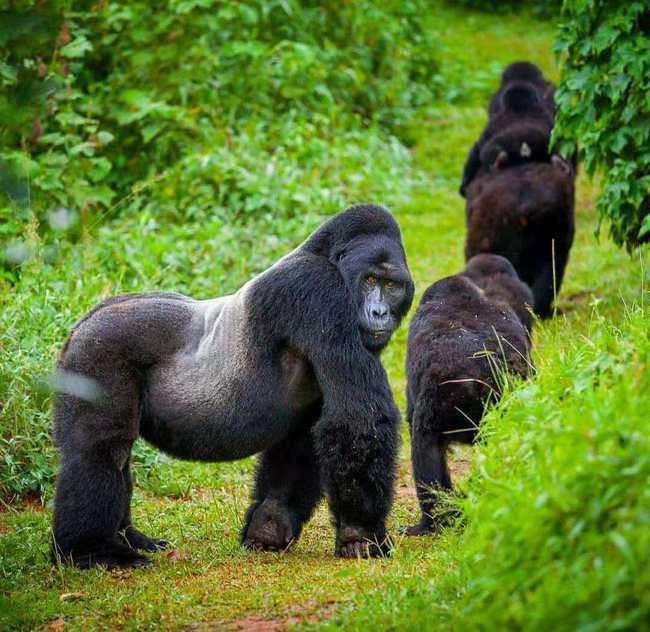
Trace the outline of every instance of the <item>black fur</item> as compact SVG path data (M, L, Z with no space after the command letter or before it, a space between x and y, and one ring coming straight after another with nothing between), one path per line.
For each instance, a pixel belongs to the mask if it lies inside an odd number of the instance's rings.
M555 87L553 83L545 79L541 70L535 64L525 61L521 61L512 63L505 68L501 76L500 87L501 88L512 82L527 82L536 86L538 93L550 114L554 117L555 113L555 106L554 99ZM502 107L501 98L501 89L491 97L489 104L488 113L490 117L496 115Z
M549 162L551 158L549 147L555 116L554 94L555 88L549 81L545 80L539 68L528 62L514 62L504 71L499 89L490 100L488 123L481 136L470 151L464 169L460 190L461 195L465 196L468 186L476 177L494 170L531 162Z
M530 285L534 298L534 310L542 319L551 316L555 293L559 293L574 236L574 172L565 165L554 161L550 164L536 163L521 165L505 170L480 176L472 182L467 191L466 217L467 233L465 251L467 260L480 253L501 254L512 263L522 281Z
M55 558L84 568L96 564L108 567L139 566L150 563L137 549L151 551L165 546L165 541L146 537L131 526L129 456L138 435L178 458L208 461L232 460L261 452L251 505L246 514L241 542L252 549L284 549L295 541L325 491L337 530L336 555L377 555L387 550L385 520L391 504L398 436L398 413L378 355L411 305L413 290L397 223L384 208L364 205L353 207L328 221L302 245L229 297L200 302L177 294L126 295L103 302L79 322L68 338L58 365L66 389L58 394L53 408L55 441L62 455L54 506L53 551Z
M469 261L466 269L462 274L445 278L431 285L424 293L409 328L406 368L407 374L407 415L411 435L412 461L417 494L422 511L420 522L404 531L409 535L419 535L434 531L446 523L451 513L441 511L436 492L452 490L452 483L446 460L446 450L452 441L468 443L475 439L486 404L499 398L502 385L500 371L504 370L526 378L530 369L530 340L526 325L530 325L528 307L532 299L530 289L519 280L514 269L506 259L493 255L481 255Z

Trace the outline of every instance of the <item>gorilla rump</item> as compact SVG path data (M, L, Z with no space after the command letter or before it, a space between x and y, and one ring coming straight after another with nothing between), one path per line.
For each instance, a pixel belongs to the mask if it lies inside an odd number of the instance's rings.
M442 512L437 502L437 491L453 489L445 452L452 441L469 443L474 440L487 402L498 400L501 384L499 369L526 378L530 369L530 339L525 324L530 324L528 308L532 300L530 289L519 280L513 267L505 258L494 255L480 255L470 260L462 274L445 278L431 285L424 293L409 328L406 368L407 374L407 414L411 438L413 471L422 514L419 523L404 530L407 535L419 535L434 531L449 520L449 512Z
M550 164L535 163L522 165L498 172L481 176L472 182L467 191L466 217L467 233L465 250L466 260L480 253L498 254L507 258L513 265L521 279L530 286L534 297L534 310L543 319L551 315L554 296L560 290L574 235L574 172L565 170L565 166L554 162Z
M480 138L471 149L465 165L460 192L465 197L467 188L474 178L482 174L510 166L531 162L548 162L552 159L548 149L554 122L555 111L554 100L555 86L546 80L537 66L528 62L516 62L507 67L502 76L500 87L491 99L489 107L489 121Z
M378 555L389 548L384 523L391 504L398 436L398 414L379 354L411 305L413 288L397 223L382 207L362 205L350 208L326 222L301 245L231 296L198 301L176 294L161 293L118 296L101 303L75 326L58 361L61 372L95 382L103 397L86 399L59 392L53 409L55 441L62 456L56 488L53 529L55 558L78 566L135 567L150 563L138 550L155 551L167 543L144 535L132 525L129 508L131 499L130 452L138 435L176 458L225 462L261 452L251 503L245 517L241 542L252 549L283 550L296 540L323 494L327 494L336 529L335 554L344 557Z

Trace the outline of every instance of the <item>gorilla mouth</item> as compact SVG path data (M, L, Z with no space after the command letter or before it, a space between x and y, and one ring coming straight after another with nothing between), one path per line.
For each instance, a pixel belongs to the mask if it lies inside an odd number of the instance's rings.
M363 329L364 334L374 342L378 342L382 343L388 341L392 334L392 329Z

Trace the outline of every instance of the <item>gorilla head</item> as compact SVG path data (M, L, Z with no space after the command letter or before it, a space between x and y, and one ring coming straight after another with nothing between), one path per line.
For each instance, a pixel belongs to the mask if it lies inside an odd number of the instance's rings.
M528 121L524 123L513 124L500 133L496 134L486 142L480 152L480 159L484 172L493 171L528 162L548 162L552 159L549 150L549 131L545 126L532 123Z
M523 81L529 81L535 83L543 82L544 78L540 69L533 63L525 61L512 62L503 72L501 79L501 84L504 85L509 82L518 80Z
M469 260L462 275L472 280L484 293L489 300L502 302L510 305L528 331L531 332L533 324L532 308L534 300L531 290L519 277L515 269L508 259L499 255L487 254L478 254Z
M515 279L519 278L514 268L508 259L499 255L485 254L473 256L467 263L463 274L471 279L480 286L479 282L481 278L493 277L499 275L503 275Z
M345 250L339 253L338 267L347 285L356 294L359 324L364 346L372 352L379 352L385 347L411 304L414 289L402 250L398 243L388 238L364 235L353 239Z
M390 213L380 206L358 205L346 210L345 225L338 216L332 219L321 228L324 238L318 241L312 238L305 243L305 247L313 250L319 254L326 254L342 276L348 289L355 298L360 332L364 346L373 353L378 353L384 348L410 307L413 299L414 287L406 261L398 226Z
M542 100L535 85L526 81L513 81L507 85L503 92L501 99L502 109L523 114L529 114L533 112L544 112Z

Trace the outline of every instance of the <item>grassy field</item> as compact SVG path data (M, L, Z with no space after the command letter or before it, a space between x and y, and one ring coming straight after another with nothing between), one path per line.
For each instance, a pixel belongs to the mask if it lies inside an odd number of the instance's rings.
M222 627L272 629L286 625L412 629L515 626L536 629L548 624L557 629L648 629L648 609L640 604L640 596L649 592L647 537L639 535L650 526L649 493L636 483L650 472L645 411L649 410L647 307L643 305L643 282L647 284L648 250L631 257L603 238L595 239L594 185L580 177L577 198L577 233L555 320L538 325L534 336L535 380L510 396L487 420L486 442L474 449L456 450L452 467L458 479L465 477L467 530L449 530L437 538L398 539L391 559L347 561L333 559L333 532L325 505L321 506L298 544L285 554L252 554L239 547L238 535L252 473L252 460L231 464L202 465L163 461L134 496L134 523L148 533L170 538L174 549L156 555L153 569L119 573L52 568L46 551L51 509L37 501L0 508L0 629L218 629ZM535 60L553 80L558 75L551 51L552 25L519 16L500 17L441 8L430 26L438 32L443 73L449 89L465 93L463 102L446 104L413 128L413 184L394 212L401 226L418 297L428 284L463 267L464 203L456 192L465 155L485 121L485 101L505 63L519 59ZM579 464L616 452L597 449L600 429L617 425L631 447L625 458L595 464L604 476L600 486L580 497L575 491L592 480ZM403 436L396 504L389 523L392 532L414 520L418 513L408 457L408 438ZM404 408L405 323L383 356L400 408ZM601 499L610 523L594 516L594 499ZM624 503L615 494L620 492L630 513L612 518ZM637 530L627 534L616 526L625 523ZM593 363L598 363L600 380L593 379ZM582 528L574 518L585 512ZM564 536L573 529L579 541ZM501 591L502 601L488 599Z

